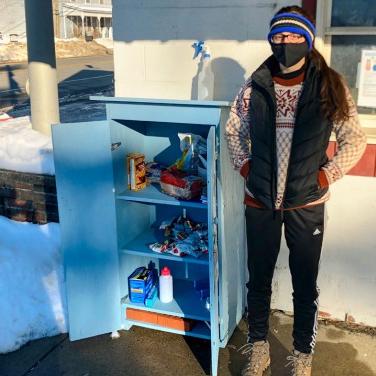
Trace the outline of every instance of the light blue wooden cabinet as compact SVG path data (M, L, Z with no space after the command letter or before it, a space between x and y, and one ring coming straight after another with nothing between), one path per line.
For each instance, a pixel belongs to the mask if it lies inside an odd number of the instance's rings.
M106 103L107 120L54 125L52 131L59 210L64 257L70 340L77 340L122 329L128 330L135 325L211 340L212 358L212 375L217 375L219 347L225 347L244 311L246 267L243 194L243 180L231 167L224 133L229 107L226 102L209 102L93 97ZM125 161L129 152L142 152L147 162L154 160L168 165L176 161L181 154L178 133L190 133L202 135L207 141L207 170L208 204L197 201L181 201L168 196L152 185L139 192L128 191ZM174 301L165 305L157 300L152 308L143 307L141 309L198 320L191 331L185 332L127 319L126 307L141 308L129 301L127 278L136 267L149 266L151 262L158 269L166 265L171 269L174 279ZM155 225L168 218L182 214L183 209L192 220L209 223L209 256L198 258L153 253L147 246L155 240ZM210 309L205 308L205 303L193 289L192 280L207 277L210 282Z

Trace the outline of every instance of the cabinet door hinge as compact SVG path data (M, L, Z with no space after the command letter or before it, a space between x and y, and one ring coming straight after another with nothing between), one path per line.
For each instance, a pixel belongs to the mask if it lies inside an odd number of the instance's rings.
M116 150L121 146L121 142L115 142L117 143L112 143L111 146L111 151L115 151Z
M215 217L213 219L213 252L216 256L218 253L218 219L219 218Z

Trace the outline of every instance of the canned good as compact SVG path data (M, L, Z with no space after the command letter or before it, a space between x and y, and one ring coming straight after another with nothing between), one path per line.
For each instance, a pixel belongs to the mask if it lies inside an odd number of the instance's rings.
M140 153L131 153L127 155L127 160L128 182L128 189L135 191L143 190L146 186L146 177L145 160L145 156Z

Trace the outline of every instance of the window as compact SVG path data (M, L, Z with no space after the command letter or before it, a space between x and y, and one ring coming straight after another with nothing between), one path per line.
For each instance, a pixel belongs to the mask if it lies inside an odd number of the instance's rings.
M345 77L349 85L352 94L356 103L358 103L359 90L360 74L363 73L361 63L362 51L375 50L376 55L376 0L318 0L318 13L321 6L321 15L324 19L322 32L325 42L325 52L331 66ZM369 117L370 114L373 119L373 123L376 119L376 94L373 102L371 99L371 106L358 106L359 113ZM376 93L376 77L374 92ZM319 12L318 21L320 16Z
M376 26L376 4L375 0L332 0L331 26L336 27L357 27Z
M358 101L360 65L362 50L376 50L376 35L333 35L331 39L331 66L343 75L348 83L355 102ZM367 113L376 114L376 96L375 99L375 104L374 108L366 107L358 107L359 113Z

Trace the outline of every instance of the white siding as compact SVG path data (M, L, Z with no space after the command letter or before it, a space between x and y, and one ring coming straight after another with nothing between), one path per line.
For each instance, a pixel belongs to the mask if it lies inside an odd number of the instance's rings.
M197 80L198 59L192 60L193 52L192 43L197 40L205 40L211 49L212 57L212 68L215 76L214 99L223 100L232 100L243 82L251 73L270 53L270 48L265 39L268 31L268 23L277 9L290 1L277 1L235 0L230 2L226 0L157 0L149 1L129 0L113 0L115 80L115 91L118 96L183 99L195 98L194 87Z

